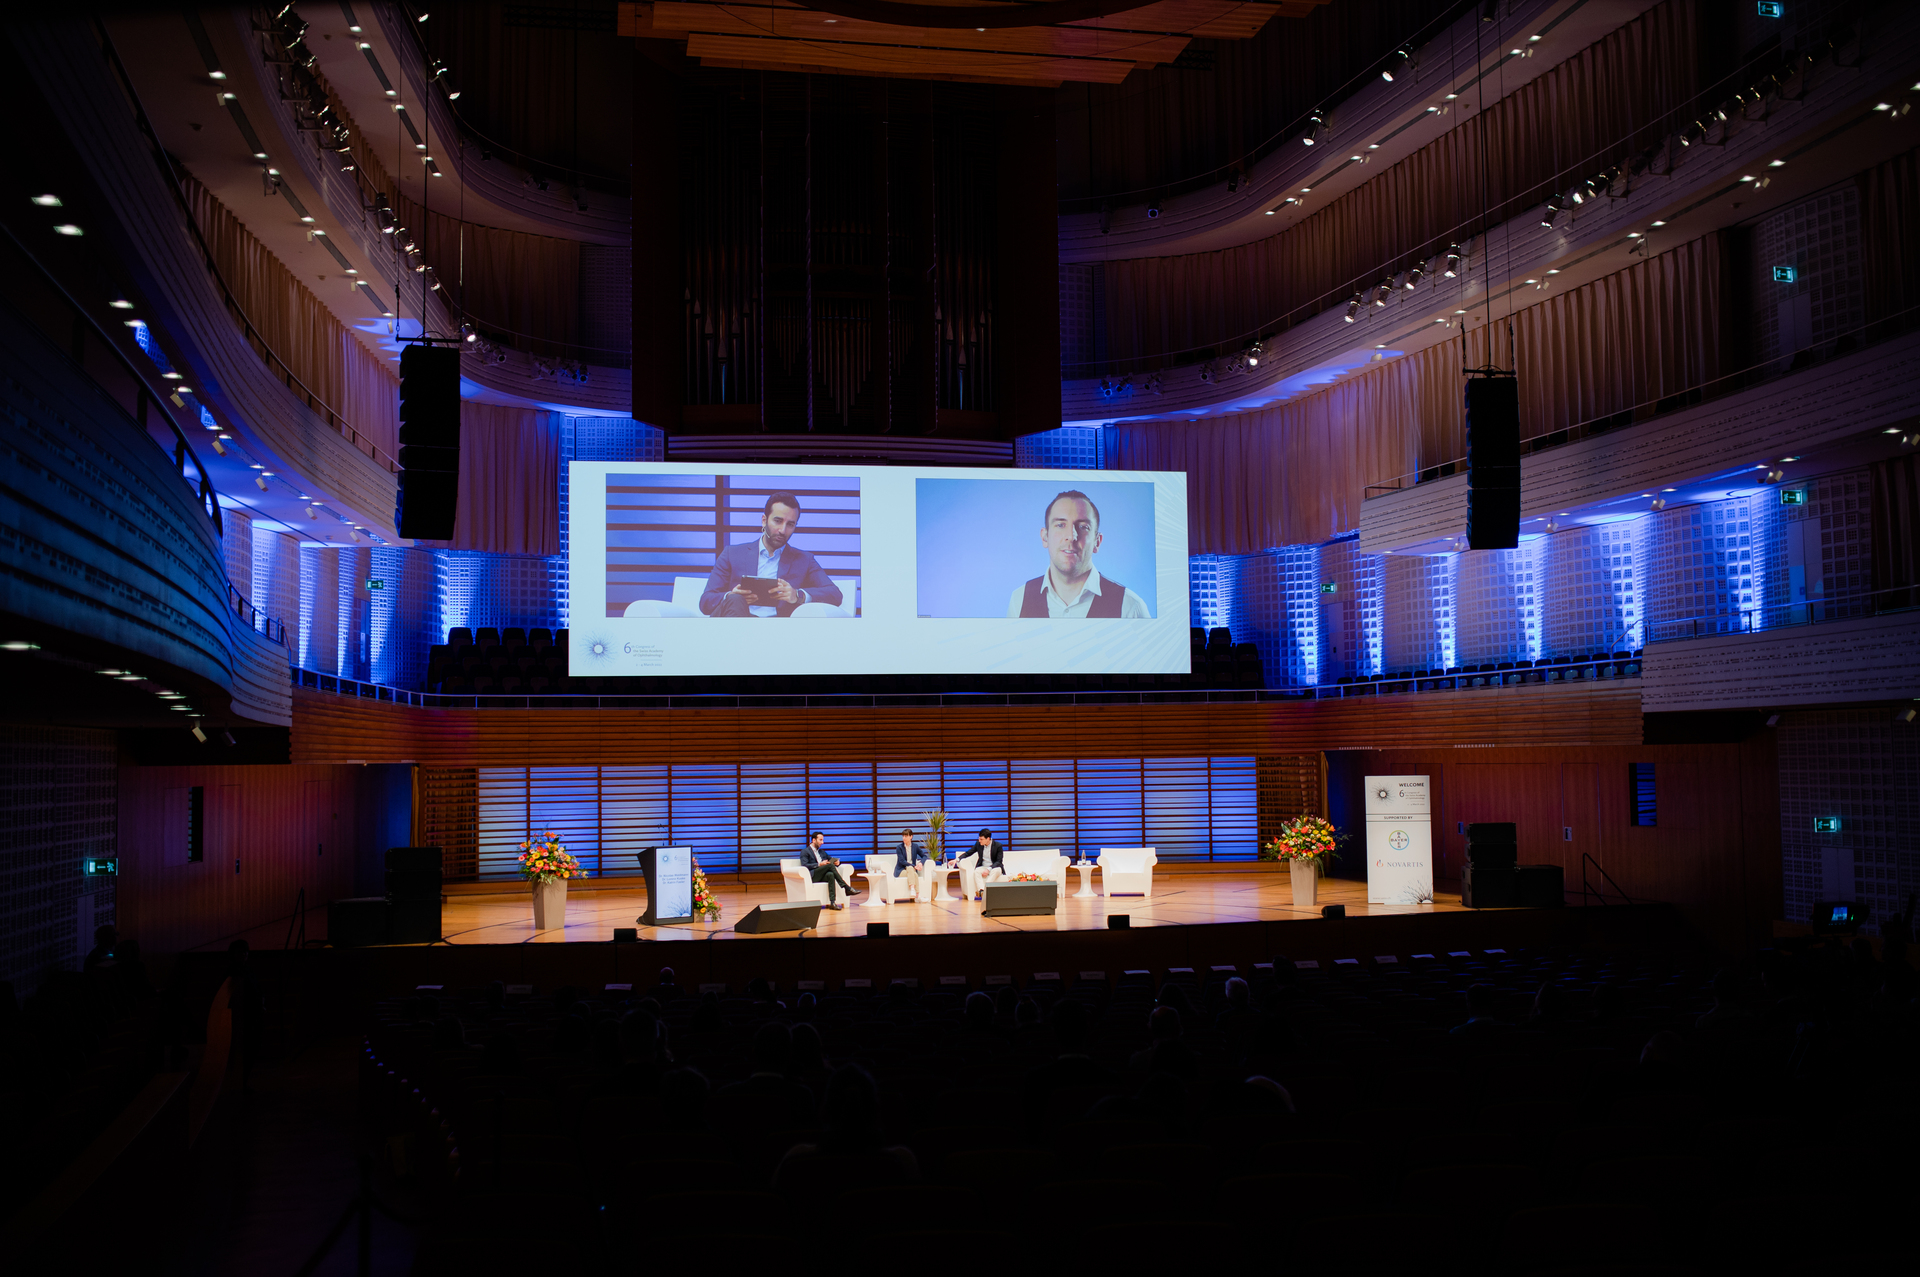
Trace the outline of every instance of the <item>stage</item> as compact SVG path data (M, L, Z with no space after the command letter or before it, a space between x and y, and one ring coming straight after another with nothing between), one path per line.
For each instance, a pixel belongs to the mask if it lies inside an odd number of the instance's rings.
M985 917L981 902L958 900L958 882L950 878L944 893L953 899L868 906L862 891L844 911L821 910L817 926L805 934L822 939L864 937L869 923L887 923L893 936L939 936L1108 930L1110 915L1126 915L1133 929L1320 920L1323 905L1344 905L1349 917L1418 915L1462 911L1459 894L1437 893L1431 905L1368 905L1365 881L1331 878L1321 880L1317 904L1296 905L1287 873L1250 868L1241 871L1156 869L1153 895L1074 898L1079 876L1074 874L1054 915ZM633 927L647 900L636 879L631 890L604 881L587 890L569 890L565 929L534 930L529 889L450 894L442 914L443 943L454 945L543 944L608 940L615 927ZM718 920L638 928L640 940L764 940L772 936L744 935L733 930L734 922L758 904L785 901L784 887L778 882L742 885L709 880L722 909Z

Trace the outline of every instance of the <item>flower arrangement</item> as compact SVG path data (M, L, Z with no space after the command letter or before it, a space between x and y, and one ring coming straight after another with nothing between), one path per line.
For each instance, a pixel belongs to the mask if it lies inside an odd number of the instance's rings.
M718 917L720 910L718 903L709 885L706 875L695 857L692 861L692 906L695 914L704 916L710 919Z
M933 810L923 813L929 831L925 840L926 851L931 862L938 865L942 860L944 844L944 834L949 818L947 813L942 810Z
M1268 861L1311 861L1321 865L1338 857L1337 846L1346 839L1329 821L1317 815L1307 814L1293 818L1283 825L1277 835L1260 849L1259 858Z
M537 838L532 835L522 843L518 863L523 877L539 882L553 881L586 876L586 872L551 831L543 831Z
M1036 873L1022 873L1011 876L1010 881L1019 882L1040 882L1048 880Z

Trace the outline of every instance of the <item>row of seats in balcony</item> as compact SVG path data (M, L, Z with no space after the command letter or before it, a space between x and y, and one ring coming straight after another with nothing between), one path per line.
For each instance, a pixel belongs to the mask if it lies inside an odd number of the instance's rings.
M471 648L483 654L494 648L504 648L511 652L517 649L537 651L552 648L565 649L568 632L565 628L551 630L545 627L482 627L476 630L468 627L454 627L449 630L447 643L443 646L450 649Z
M1348 676L1337 679L1339 685L1383 684L1382 690L1437 690L1634 677L1641 673L1641 654L1638 650L1542 658L1533 662L1497 662L1447 668L1389 672L1375 676Z

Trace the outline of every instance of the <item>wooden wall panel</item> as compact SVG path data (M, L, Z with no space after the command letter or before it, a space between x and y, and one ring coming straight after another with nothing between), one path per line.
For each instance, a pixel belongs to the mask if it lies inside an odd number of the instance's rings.
M305 887L308 910L322 911L329 900L354 894L355 767L295 766L121 767L119 774L119 928L153 956L214 943L291 913L297 889ZM205 788L206 818L203 861L187 861L183 792L194 785Z
M1387 741L1403 747L1637 744L1642 737L1638 686L1540 686L1313 701L977 707L446 710L421 709L307 691L296 692L291 756L296 763L409 762L430 766L637 764L655 762L946 760L989 758L1266 756L1376 747Z
M1451 887L1465 858L1461 821L1510 819L1518 825L1519 862L1561 864L1572 902L1577 904L1584 851L1634 899L1678 904L1698 929L1729 950L1760 941L1783 909L1777 759L1770 731L1739 744L1639 746L1604 745L1492 750L1386 749L1345 756L1339 773L1350 782L1360 775L1426 774L1432 777L1436 794L1435 838L1436 876ZM1639 828L1630 822L1628 764L1654 763L1659 825ZM1351 858L1336 871L1362 877L1363 858Z

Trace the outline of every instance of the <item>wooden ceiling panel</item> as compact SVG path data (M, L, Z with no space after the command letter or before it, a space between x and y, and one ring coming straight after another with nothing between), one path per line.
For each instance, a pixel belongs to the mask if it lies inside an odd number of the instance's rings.
M1057 86L1060 82L1119 83L1135 68L1148 69L1174 61L1193 38L1247 40L1275 16L1303 16L1329 0L1281 0L1277 3L1237 3L1233 0L1162 0L1120 13L1063 24L988 29L907 27L832 14L786 0L749 4L723 0L662 0L658 3L621 3L618 30L625 35L688 41L688 53L713 66ZM937 0L951 7L982 7L977 0Z
M908 47L751 38L694 32L688 37L688 55L704 60L782 62L788 59L844 73L922 77L930 73L961 74L1021 83L1064 80L1119 84L1136 66L1132 60L1034 56L992 51L947 50L933 51Z
M919 57L949 52L1004 52L1025 55L1118 60L1126 62L1162 62L1174 60L1190 41L1189 36L1081 27L1034 27L980 32L910 28L839 18L804 8L674 2L655 4L654 21L659 26L703 34L800 41L812 45L866 44L897 48Z

